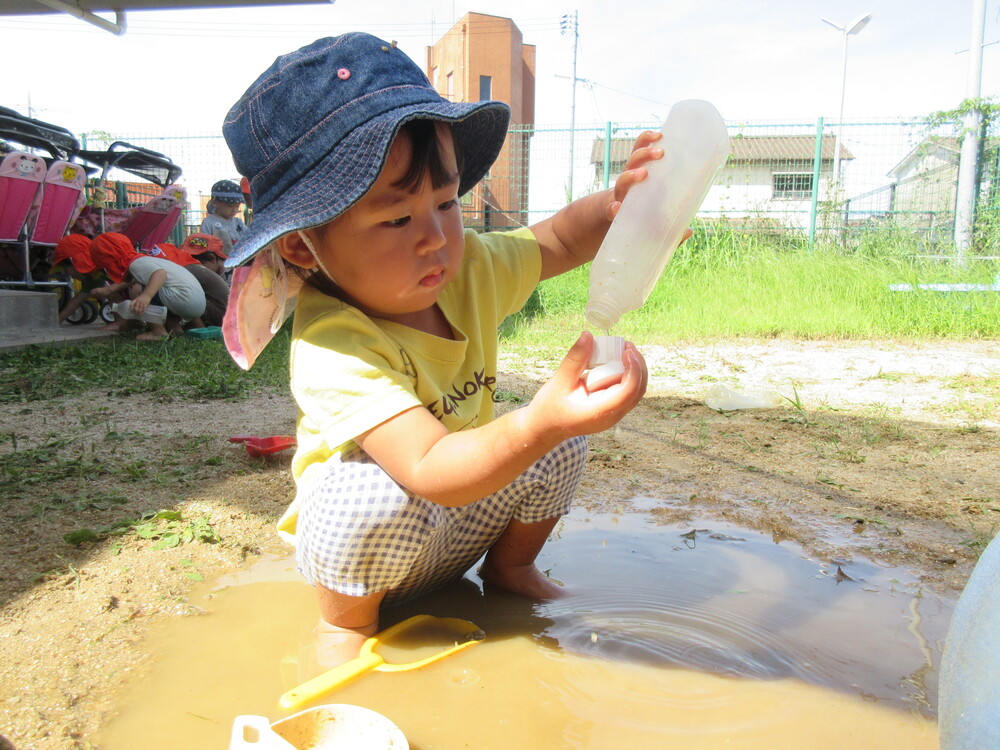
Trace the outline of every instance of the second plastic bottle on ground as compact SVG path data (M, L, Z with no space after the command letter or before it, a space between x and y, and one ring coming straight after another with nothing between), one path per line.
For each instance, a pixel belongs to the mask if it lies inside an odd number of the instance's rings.
M168 311L166 307L157 305L148 305L145 311L140 315L135 314L132 309L132 304L131 300L126 300L122 302L113 304L111 307L112 311L125 319L137 319L156 324L161 324L165 322Z

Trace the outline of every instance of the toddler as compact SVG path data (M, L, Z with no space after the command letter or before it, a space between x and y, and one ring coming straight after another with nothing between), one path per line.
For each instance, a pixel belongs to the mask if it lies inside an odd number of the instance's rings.
M493 419L498 325L524 304L538 282L592 260L629 186L646 177L642 164L663 155L652 132L641 135L616 188L579 199L543 222L514 232L478 234L464 229L458 200L486 174L504 142L510 109L500 102L455 103L440 97L419 68L396 46L359 32L321 40L274 61L229 112L223 130L239 171L250 178L255 219L225 264L236 268L223 332L231 354L248 368L294 306L290 368L291 388L299 408L295 458L296 497L278 527L295 544L297 565L318 593L321 661L327 667L356 655L363 640L378 630L379 608L458 578L486 554L478 573L485 581L533 598L559 596L561 587L538 570L534 561L559 518L568 511L588 453L585 435L609 429L639 402L646 388L647 370L635 346L627 345L621 382L590 394L580 382L594 343L590 333L581 334L554 375L526 406Z
M155 245L150 255L164 257L184 267L195 279L201 287L205 296L205 310L203 315L190 321L189 328L199 328L207 326L221 327L228 301L229 285L222 275L225 270L223 264L225 257L222 240L215 236L202 233L195 233L187 237L179 247L166 243Z
M171 334L181 334L183 322L199 318L205 311L205 295L194 276L182 266L164 257L156 257L136 252L130 238L118 233L105 233L97 236L91 244L91 256L97 267L104 269L113 283L92 291L93 296L106 297L122 291L128 291L133 312L140 316L150 304L166 306L168 313L165 323L149 323L149 330L137 336L137 340L160 340ZM111 330L125 330L135 325L135 321L119 319L104 328Z
M107 275L95 265L90 253L92 239L82 234L71 233L65 236L56 244L52 260L54 274L63 269L74 279L81 283L80 290L60 309L58 319L59 323L65 322L91 297L94 290L107 284Z
M211 191L211 198L207 206L208 214L204 219L200 227L200 232L216 236L222 240L225 254L231 253L233 247L247 230L247 226L241 217L237 215L244 200L241 188L235 182L228 180L221 180L213 185Z

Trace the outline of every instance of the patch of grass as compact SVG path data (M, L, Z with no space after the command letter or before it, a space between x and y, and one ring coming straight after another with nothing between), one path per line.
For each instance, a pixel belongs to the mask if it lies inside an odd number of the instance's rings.
M865 413L858 423L859 434L861 442L868 446L875 446L883 442L901 442L911 439L902 422L893 416L892 410L884 404L873 404L865 407Z
M43 516L50 512L68 511L107 510L113 507L126 504L129 500L120 494L87 488L83 488L71 494L57 492L48 497L45 501L34 508L31 512L20 517L20 520L34 517Z
M866 379L869 380L883 380L891 382L900 382L907 376L903 373L893 372L885 372L880 369L879 372L874 375Z
M888 290L891 283L990 282L997 272L995 262L978 262L962 268L920 259L879 244L876 237L855 252L834 245L810 247L804 242L722 232L699 227L694 237L679 248L641 309L625 314L613 332L646 345L734 337L866 340L879 338L900 340L1000 338L1000 294L899 293ZM506 346L552 347L563 352L586 325L584 313L589 290L589 267L583 267L541 283L529 313L503 332ZM884 373L886 380L899 376L894 373Z
M139 393L156 394L161 401L219 399L243 399L262 387L287 388L289 335L287 327L278 333L250 371L244 373L235 363L218 340L197 340L181 337L170 339L159 346L149 346L124 336L67 347L35 346L0 355L0 402L10 403L38 401L60 396L72 396L91 391L103 392L108 398Z
M780 417L780 421L801 424L808 426L812 426L816 424L809 416L804 404L798 392L797 388L793 387L793 397L781 396L781 399L788 402L792 406L795 411L794 415Z
M995 400L1000 400L1000 376L995 375L985 376L977 376L965 374L946 378L942 382L943 387L992 397Z
M980 421L992 419L998 412L998 400L986 399L978 398L962 398L954 403L941 407L940 412L963 418L970 425L974 425Z
M519 395L512 392L500 389L497 389L493 395L493 403L508 403L518 405L525 403L526 399Z
M70 456L64 455L64 451L71 443L71 438L53 438L33 447L19 448L16 437L11 437L10 441L14 450L0 454L0 483L11 496L19 495L28 488L74 478L82 483L90 481L109 473L109 468L85 450Z
M975 554L977 558L981 556L983 552L1000 530L1000 523L995 522L988 525L980 524L976 524L969 521L970 538L962 542L962 545L968 547Z

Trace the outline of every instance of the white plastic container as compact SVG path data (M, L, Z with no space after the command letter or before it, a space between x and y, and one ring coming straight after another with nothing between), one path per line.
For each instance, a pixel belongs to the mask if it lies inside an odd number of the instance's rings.
M714 384L706 391L705 402L706 406L718 411L728 411L744 409L769 408L777 408L781 402L781 398L779 394L772 391L744 393L739 392L720 384Z
M595 336L595 345L584 377L586 389L591 392L604 388L620 381L624 373L624 362L623 362L625 339L617 336Z
M111 304L111 311L126 319L138 319L149 323L162 324L165 322L168 312L166 307L157 305L148 305L145 311L140 315L136 315L132 310L132 304L131 300Z
M699 100L684 100L673 105L661 130L663 137L655 144L664 149L663 158L647 163L648 177L629 191L592 264L590 274L590 294L585 317L596 329L609 330L625 312L637 309L644 304L661 273L698 211L718 171L730 153L729 139L725 123L711 103Z
M327 704L310 708L271 724L266 716L250 715L237 716L232 726L229 750L408 750L409 745L403 733L390 719L368 708L347 704Z
M942 750L982 750L1000 747L1000 639L997 628L1000 621L1000 535L985 548L953 611L940 666L938 719Z

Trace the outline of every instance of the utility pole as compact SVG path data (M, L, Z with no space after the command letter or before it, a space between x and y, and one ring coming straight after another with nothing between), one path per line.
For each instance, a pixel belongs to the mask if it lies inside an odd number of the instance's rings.
M978 105L981 91L982 63L986 0L973 0L969 66L967 75L966 104L969 108L963 117L962 137L956 194L954 240L956 248L955 264L963 268L967 262L967 253L972 244L976 202L979 147L979 139L982 121Z
M573 34L573 52L572 73L571 124L570 147L569 151L570 157L568 184L568 196L570 203L573 199L573 183L575 159L575 113L577 74L578 20L578 11L573 11L572 15L564 14L560 19L560 33L564 35Z

